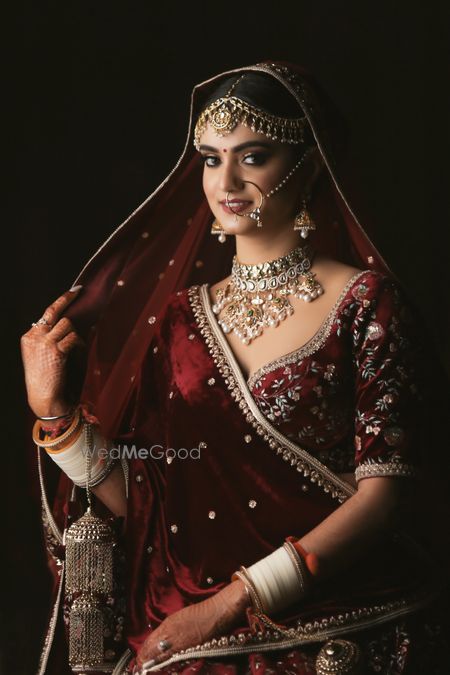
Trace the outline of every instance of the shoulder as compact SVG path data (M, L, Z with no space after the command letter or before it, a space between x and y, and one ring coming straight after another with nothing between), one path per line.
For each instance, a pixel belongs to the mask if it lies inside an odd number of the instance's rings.
M372 339L377 335L394 333L406 335L414 331L417 320L416 313L400 283L391 274L371 269L362 269L327 258L319 258L313 270L321 284L337 298L332 314L333 321L337 326L338 335L348 331L352 335L354 344L359 344L367 338Z
M390 274L371 269L362 269L319 254L313 264L312 270L323 285L332 290L347 289L350 296L357 300L375 300L384 296L392 295L400 299L401 296L405 297L399 282ZM362 304L367 306L367 302Z
M351 290L352 298L364 308L369 308L384 307L393 309L396 307L407 307L409 304L406 293L398 281L392 276L386 273L373 270L365 270L359 276L355 277L355 282Z
M353 275L363 271L361 268L346 264L322 254L317 254L313 261L313 271L322 276L325 281L332 282L345 277L349 278Z
M317 256L317 259L313 265L312 270L316 275L321 284L333 295L346 305L359 306L366 309L382 298L391 295L400 298L402 291L398 282L389 274L371 269L363 269L323 256Z

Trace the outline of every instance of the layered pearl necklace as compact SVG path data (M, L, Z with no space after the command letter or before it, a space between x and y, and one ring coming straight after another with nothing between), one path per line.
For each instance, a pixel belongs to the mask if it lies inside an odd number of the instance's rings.
M269 326L275 327L295 311L286 296L292 295L309 303L323 293L323 288L315 278L315 274L310 271L312 255L310 247L299 246L286 255L271 261L251 265L239 263L236 254L233 258L231 279L224 288L218 288L216 295L216 301L212 308L215 314L219 314L225 307L224 316L217 320L224 333L234 332L246 346L261 334Z

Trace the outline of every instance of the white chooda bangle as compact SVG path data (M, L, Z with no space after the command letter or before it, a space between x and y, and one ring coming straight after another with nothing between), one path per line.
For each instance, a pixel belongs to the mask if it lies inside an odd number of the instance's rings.
M77 486L86 487L86 454L88 446L87 437L88 427L92 426L92 451L89 486L93 487L97 485L105 479L115 465L115 461L109 454L109 445L100 432L98 427L91 425L87 423L83 423L83 428L81 432L73 443L61 450L54 450L46 447L47 453L52 459Z
M282 546L261 560L247 568L241 566L240 572L235 575L247 583L250 596L253 600L255 610L261 611L261 607L266 614L276 613L302 599L308 590L308 569L302 557L290 542L285 542Z

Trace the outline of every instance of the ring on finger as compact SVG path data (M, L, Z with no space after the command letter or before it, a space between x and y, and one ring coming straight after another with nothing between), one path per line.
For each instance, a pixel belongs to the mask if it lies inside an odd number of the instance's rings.
M165 651L171 648L171 643L167 640L163 639L158 642L158 646L161 651Z
M31 323L32 327L36 327L40 325L45 325L49 327L51 327L51 324L44 318L46 317L42 317L36 322Z
M51 326L50 325L50 324L44 316L42 316L38 321L37 323L43 325Z

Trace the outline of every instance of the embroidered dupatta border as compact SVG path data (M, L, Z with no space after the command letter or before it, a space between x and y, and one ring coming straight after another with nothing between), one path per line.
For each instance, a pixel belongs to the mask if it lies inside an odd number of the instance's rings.
M144 672L156 672L172 663L207 657L235 656L255 652L275 651L320 642L324 642L332 638L357 632L395 619L423 607L430 602L430 594L428 590L407 598L378 605L373 605L319 620L305 623L299 621L296 627L278 630L274 629L259 630L254 633L242 633L220 637L175 653L168 659L148 669Z
M51 613L40 656L37 675L44 675L53 641L60 607L64 582L64 576L65 568L64 561L60 560L54 553L52 549L55 544L64 544L64 539L63 534L60 530L53 517L48 501L45 486L41 454L41 447L37 445L37 458L39 481L41 494L42 516L42 520L43 528L46 539L46 547L48 552L53 559L58 568L58 589Z
M348 483L342 480L316 458L282 434L274 427L270 423L259 409L247 385L246 381L226 340L223 335L210 305L207 284L200 286L196 285L189 288L188 295L196 321L204 338L213 359L224 379L227 386L245 418L255 429L257 434L262 437L275 452L306 478L320 486L323 490L341 503L357 491Z

